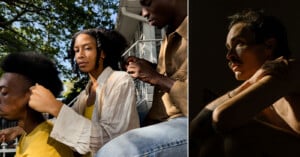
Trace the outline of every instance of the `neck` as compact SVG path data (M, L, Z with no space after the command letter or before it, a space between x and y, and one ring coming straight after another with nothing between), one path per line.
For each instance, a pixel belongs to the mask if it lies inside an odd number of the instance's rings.
M93 70L94 71L92 71L88 73L89 77L92 82L95 82L101 73L102 73L104 69L103 64L100 64L98 68Z
M179 1L175 2L179 4L176 4L175 8L177 8L176 11L176 15L173 16L174 18L171 23L167 26L167 32L170 32L168 33L175 31L183 21L186 18L187 14L187 4L186 0L182 0L184 1ZM177 6L179 7L176 7Z
M43 113L40 113L36 111L34 111L30 109L31 110L28 110L25 118L21 120L19 120L19 124L18 125L23 128L26 133L28 134L33 130L40 124L45 121L45 119L42 114Z

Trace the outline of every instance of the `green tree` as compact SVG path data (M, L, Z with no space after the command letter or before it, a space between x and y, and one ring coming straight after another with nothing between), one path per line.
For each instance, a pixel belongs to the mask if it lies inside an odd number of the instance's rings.
M66 57L68 48L72 34L82 29L100 27L110 29L114 29L114 22L112 18L116 13L119 1L117 0L0 0L0 60L4 54L23 51L36 51L44 53L55 61L62 74L62 78L75 82L73 93L71 92L67 95L65 95L65 100L71 100L83 87L83 83L87 77L74 75L70 69L70 65L68 60L64 60Z

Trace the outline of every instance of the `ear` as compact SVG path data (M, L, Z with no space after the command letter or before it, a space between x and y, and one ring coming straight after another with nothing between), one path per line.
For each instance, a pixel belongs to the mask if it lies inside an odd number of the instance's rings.
M104 59L106 56L105 52L102 50L101 51L100 58Z
M266 40L265 43L266 48L267 52L267 56L272 58L274 52L277 46L277 40L274 38L270 38Z

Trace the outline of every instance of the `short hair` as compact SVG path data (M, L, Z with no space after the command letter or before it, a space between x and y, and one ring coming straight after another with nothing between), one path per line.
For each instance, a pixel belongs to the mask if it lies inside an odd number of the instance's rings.
M75 62L74 60L75 54L73 47L74 47L75 41L78 35L82 34L86 34L91 36L92 37L96 40L97 54L96 62L95 66L97 67L99 66L99 62L101 50L103 50L104 51L106 56L104 60L104 68L108 66L115 70L120 70L120 64L122 53L125 52L126 48L128 47L128 43L126 39L122 34L117 31L113 30L108 30L100 28L94 28L92 29L85 29L78 32L73 35L72 39L71 44L68 51L68 57L71 61L72 66L76 73L77 71L78 73L78 67Z
M59 77L59 72L56 67L54 63L48 58L44 55L38 53L30 52L21 52L17 53L11 53L6 56L5 57L2 61L0 65L3 72L7 72L20 74L24 76L30 81L31 85L33 85L37 83L43 86L51 91L55 97L59 96L59 95L63 89L63 86L61 81Z
M277 18L274 16L266 15L262 9L255 10L253 9L246 9L233 15L228 17L230 21L230 23L228 28L231 29L231 27L237 23L245 23L247 28L255 33L255 39L256 43L262 43L271 38L275 38L277 42L277 46L274 50L273 57L276 58L282 56L286 57L284 58L289 58L291 54L291 52L288 45L288 41L286 29L282 22Z

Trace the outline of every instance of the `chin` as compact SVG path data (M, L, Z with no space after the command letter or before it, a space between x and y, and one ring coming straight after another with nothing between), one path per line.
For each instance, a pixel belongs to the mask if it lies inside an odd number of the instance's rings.
M248 79L243 75L243 74L239 72L235 72L235 76L236 80L240 81L244 81Z
M80 71L84 73L87 73L89 71L85 68L79 68Z
M245 81L247 79L240 78L236 78L236 80L241 81Z

